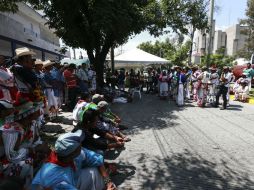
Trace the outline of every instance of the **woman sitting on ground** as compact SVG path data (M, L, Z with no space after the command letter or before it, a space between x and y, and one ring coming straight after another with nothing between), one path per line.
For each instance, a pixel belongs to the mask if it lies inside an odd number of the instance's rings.
M239 92L239 100L243 102L246 102L248 97L249 91L248 81L244 80L246 81L242 81L241 83L241 86Z

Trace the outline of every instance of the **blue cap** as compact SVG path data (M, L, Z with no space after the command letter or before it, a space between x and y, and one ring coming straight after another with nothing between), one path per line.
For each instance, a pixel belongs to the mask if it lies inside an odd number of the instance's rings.
M75 151L80 145L84 138L84 135L81 130L79 130L74 133L71 133L71 132L61 135L57 140L55 144L55 150L58 156L60 156L64 157L69 155Z

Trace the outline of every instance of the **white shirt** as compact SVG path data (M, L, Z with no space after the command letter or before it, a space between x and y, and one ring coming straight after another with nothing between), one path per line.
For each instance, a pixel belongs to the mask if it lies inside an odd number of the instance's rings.
M75 121L79 121L80 120L79 116L81 112L83 107L84 107L89 103L85 102L80 102L82 103L77 103L73 111L73 118Z
M210 80L212 84L218 85L219 83L219 76L217 72L213 73L211 75L211 80Z
M226 72L228 73L224 73L224 78L227 80L224 85L225 87L229 87L231 79L232 79L232 76L230 72Z

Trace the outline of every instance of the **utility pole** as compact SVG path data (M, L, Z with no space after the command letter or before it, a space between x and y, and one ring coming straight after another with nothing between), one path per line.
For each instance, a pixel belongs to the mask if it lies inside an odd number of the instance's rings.
M210 65L210 57L212 49L212 45L213 41L212 43L213 37L212 38L213 34L213 23L214 7L214 0L210 0L210 9L209 24L209 40L208 49L207 64L206 63L207 67L207 69Z

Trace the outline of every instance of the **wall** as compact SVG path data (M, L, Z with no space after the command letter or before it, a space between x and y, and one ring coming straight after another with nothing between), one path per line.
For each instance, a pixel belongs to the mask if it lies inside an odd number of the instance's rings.
M59 54L60 46L59 42L59 38L45 25L46 21L41 15L32 9L28 6L22 3L19 3L19 10L16 14L10 13L0 13L0 22L2 27L0 27L0 54L11 56L13 51L11 43L15 42L15 47L22 47L27 44L27 46L35 47L34 50L38 51L38 55L41 59L43 50L54 53L51 55ZM9 38L5 39L4 37Z

